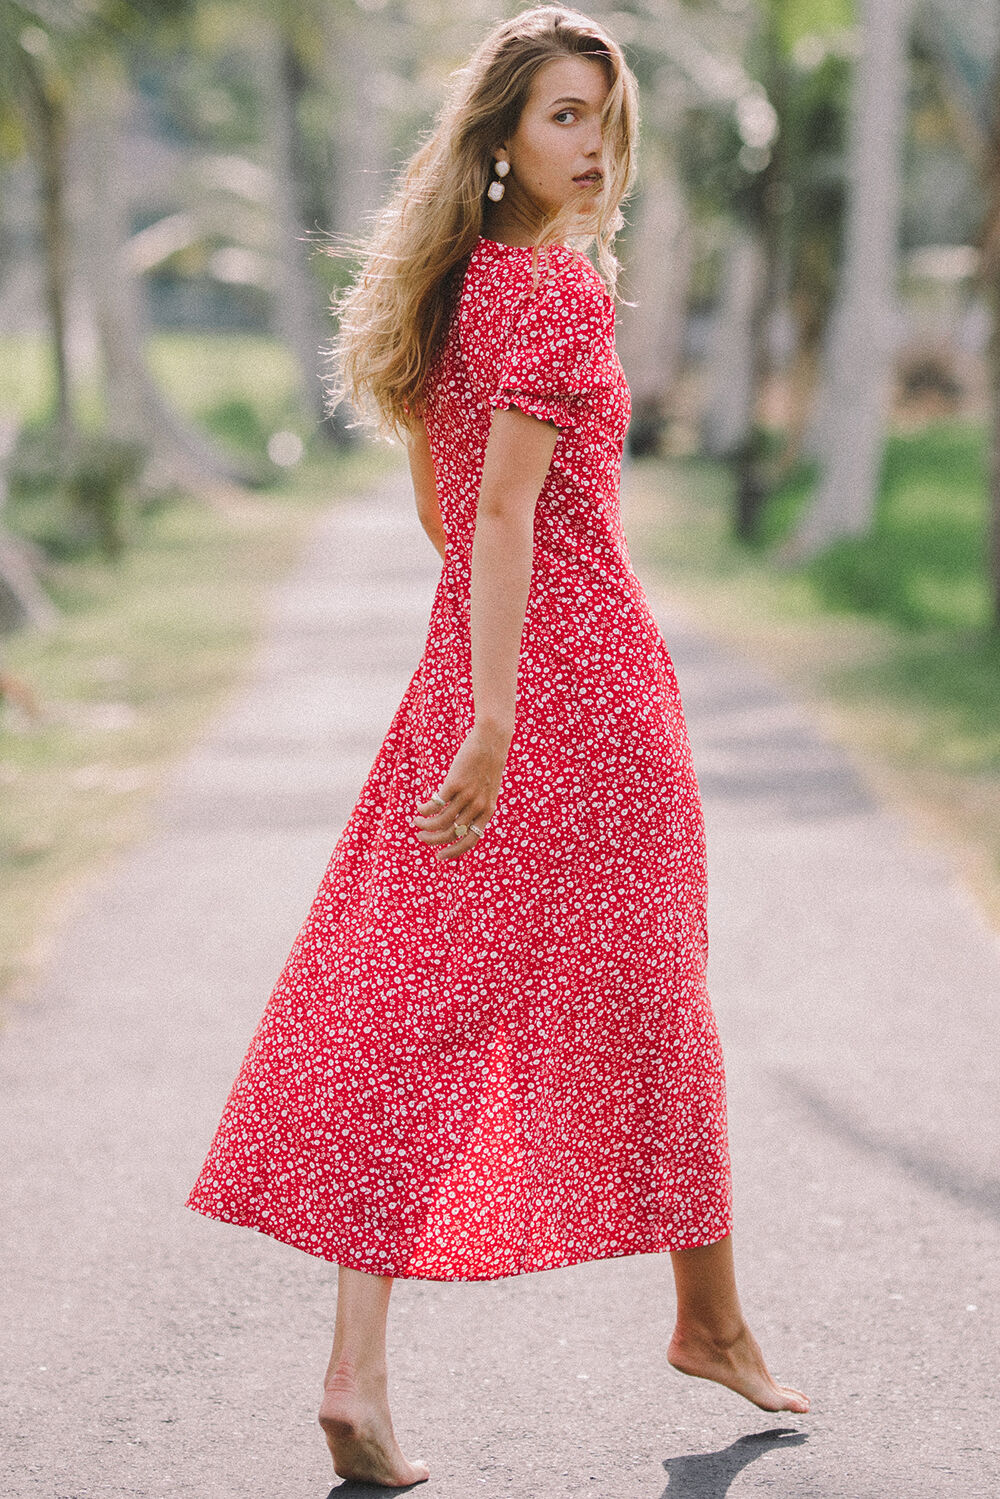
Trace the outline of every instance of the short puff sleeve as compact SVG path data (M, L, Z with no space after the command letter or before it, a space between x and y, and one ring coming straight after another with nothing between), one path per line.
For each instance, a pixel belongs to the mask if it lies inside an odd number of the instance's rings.
M553 423L563 432L574 425L581 403L606 377L606 363L614 348L614 304L591 262L579 257L542 282L515 326L489 404L494 410L516 407L528 414Z

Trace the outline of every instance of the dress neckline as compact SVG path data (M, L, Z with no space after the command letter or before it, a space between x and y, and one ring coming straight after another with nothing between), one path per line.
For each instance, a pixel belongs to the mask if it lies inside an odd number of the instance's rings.
M505 242L498 241L487 236L480 234L479 237L480 242L499 248L511 250L530 250L534 248L532 245L520 246L509 244Z
M518 246L498 241L480 233L478 238L479 242L487 245L506 250L523 251L530 251L543 248L569 250L569 246L557 242L544 247L533 245Z

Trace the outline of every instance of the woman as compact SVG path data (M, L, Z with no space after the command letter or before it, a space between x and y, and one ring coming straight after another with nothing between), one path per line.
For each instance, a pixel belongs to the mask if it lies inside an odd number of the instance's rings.
M705 981L707 951L704 825L674 669L631 564L618 513L618 480L630 398L614 348L614 300L580 246L592 243L613 290L617 264L610 245L634 171L636 84L612 38L581 13L545 6L497 26L462 72L430 139L419 149L369 243L363 272L341 300L335 401L346 393L382 432L405 432L419 515L444 564L432 607L427 644L248 1051L188 1205L215 1218L252 1227L338 1264L337 1320L320 1416L338 1475L400 1487L427 1478L427 1466L404 1458L393 1433L387 1397L385 1325L394 1277L461 1280L503 1277L613 1256L670 1251L679 1307L668 1358L677 1369L726 1384L766 1410L807 1411L806 1396L773 1380L741 1313L733 1272L723 1061Z

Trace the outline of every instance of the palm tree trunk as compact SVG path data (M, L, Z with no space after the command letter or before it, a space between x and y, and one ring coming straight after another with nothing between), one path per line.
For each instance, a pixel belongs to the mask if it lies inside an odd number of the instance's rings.
M303 190L300 133L298 114L303 81L301 69L279 11L279 20L262 21L258 27L259 46L267 83L265 104L268 164L274 179L274 211L279 282L274 311L276 328L297 360L304 405L314 418L332 435L325 417L320 351L324 336L318 283L310 270L302 220Z
M795 345L788 377L788 412L785 444L778 471L779 478L791 474L805 458L807 451L807 439L813 415L821 370L822 336L825 323L814 291L812 297L794 293L790 298L789 309L795 329Z
M15 422L0 418L0 634L27 624L40 628L49 628L59 617L58 612L37 580L32 564L31 547L9 533L3 521L7 495L7 462L16 442L17 426Z
M845 256L838 297L830 327L825 368L826 381L816 430L824 473L817 495L786 550L790 558L813 555L838 536L864 534L873 523L890 402L895 333L895 284L908 58L909 25L913 0L865 0L863 7L863 49L855 80L848 162L851 191L847 209Z
M693 250L689 211L669 149L655 138L647 144L644 156L644 183L635 230L629 242L627 297L638 305L624 310L620 342L622 361L628 377L634 405L629 447L634 454L656 451L669 413L670 393L679 369L693 260Z
M988 203L981 239L982 259L982 277L992 304L992 322L989 352L991 375L991 418L989 475L988 563L993 627L1000 630L1000 58L998 58L992 89L992 107L985 176Z
M213 482L253 484L261 481L261 470L219 450L209 438L186 423L165 399L150 370L146 352L148 335L139 281L128 260L127 243L131 226L129 206L122 189L125 178L120 149L128 124L131 95L115 65L104 66L94 60L95 76L78 116L77 149L73 156L85 190L80 196L89 207L80 246L80 256L103 359L108 430L113 436L141 445L150 456L145 482L154 487L176 486L200 494Z
M70 233L66 204L67 121L63 105L34 66L28 65L24 71L31 124L31 150L38 170L42 209L42 231L44 266L44 300L51 341L55 381L56 418L62 454L66 454L72 442L74 421L68 338L68 308L70 275Z
M354 10L331 4L324 8L323 29L325 86L336 102L332 131L335 143L335 164L327 179L327 216L330 229L353 237L363 237L386 192L389 182L390 143L387 137L388 110L372 107L371 101L378 96L378 66L387 45L382 14L372 11L360 25Z
M735 229L729 246L709 352L707 377L708 395L702 419L702 447L709 456L729 459L744 440L752 419L753 387L753 337L754 309L759 303L761 285L765 274L763 250L758 236L741 224Z
M979 237L981 254L980 281L991 311L991 334L987 348L991 393L988 481L987 559L993 628L1000 630L1000 45L996 50L984 94L986 107L955 42L954 33L937 10L926 8L918 12L919 35L936 62L943 100L956 136L983 183L986 206ZM994 23L995 44L1000 40Z
M329 3L322 8L322 85L333 106L330 128L330 169L325 173L324 194L327 228L334 233L364 240L389 185L391 148L388 132L389 110L371 105L378 97L379 69L386 66L390 45L384 14L375 10L367 13L361 26L353 9ZM355 446L362 439L353 424L359 416L348 399L339 404L328 423L341 447ZM331 321L323 326L324 344L334 336Z

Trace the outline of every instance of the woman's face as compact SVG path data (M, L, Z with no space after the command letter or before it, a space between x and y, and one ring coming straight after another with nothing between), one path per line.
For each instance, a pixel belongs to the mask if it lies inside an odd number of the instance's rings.
M603 149L600 116L609 88L607 69L600 62L575 55L547 61L537 72L516 131L494 155L509 160L511 169L505 180L505 195L492 219L495 224L536 227L576 197L584 214L591 205L602 183Z

